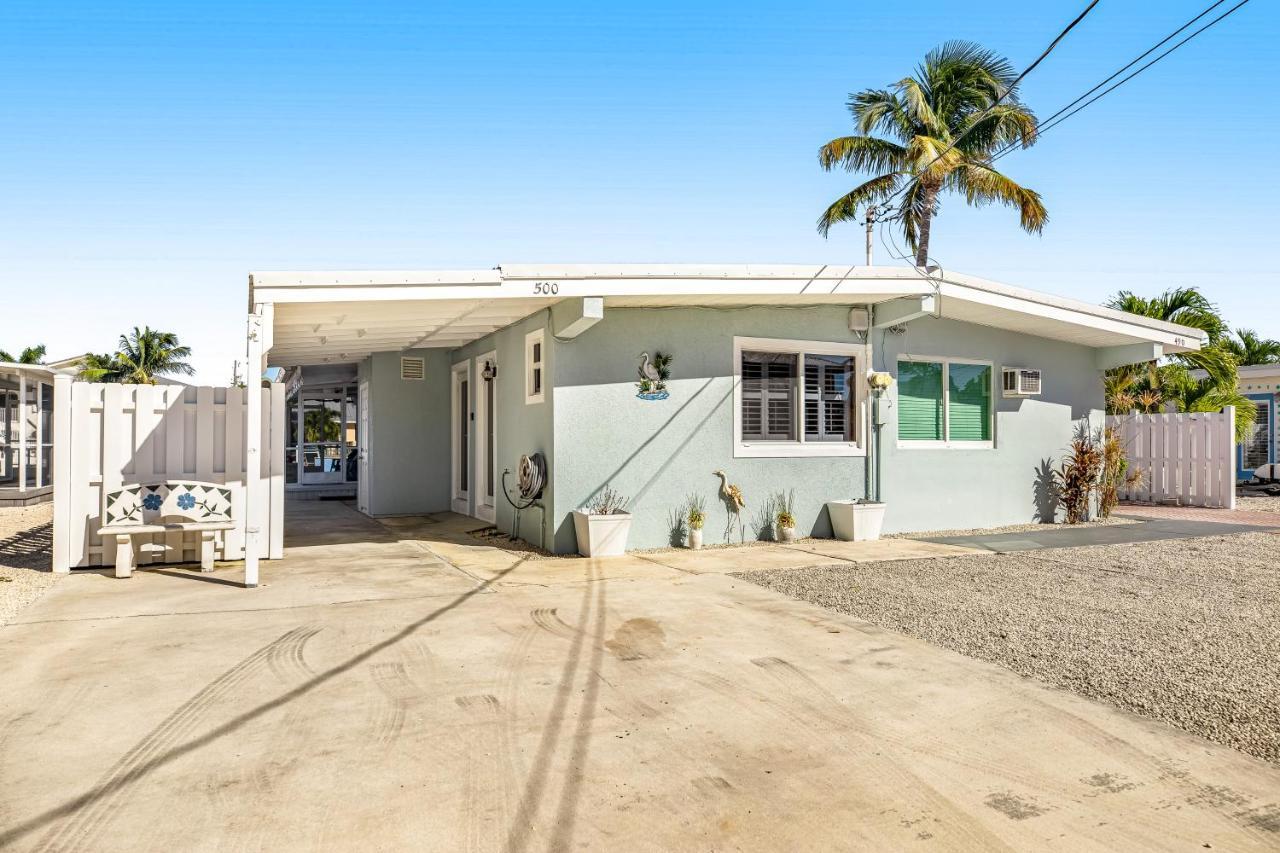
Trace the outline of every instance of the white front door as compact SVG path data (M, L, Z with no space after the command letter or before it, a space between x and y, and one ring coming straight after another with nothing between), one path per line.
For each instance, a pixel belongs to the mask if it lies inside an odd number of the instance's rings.
M358 426L357 435L358 441L357 464L357 508L362 512L369 513L370 477L369 451L371 434L370 429L369 382L365 380L358 384Z
M472 473L470 461L472 415L470 393L470 362L463 362L453 366L451 374L451 461L452 483L452 510L469 516Z
M496 350L476 357L475 363L476 399L474 473L473 481L476 498L476 516L491 523L496 523L496 465L497 363Z

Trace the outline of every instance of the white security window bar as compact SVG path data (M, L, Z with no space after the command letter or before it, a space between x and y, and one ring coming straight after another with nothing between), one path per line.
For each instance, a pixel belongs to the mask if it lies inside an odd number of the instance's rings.
M527 334L525 340L525 394L526 404L542 403L545 399L545 345L544 330L540 329Z
M866 345L831 342L746 338L734 338L734 409L735 457L852 456L866 454L861 439L866 407L864 388L858 377L866 362Z

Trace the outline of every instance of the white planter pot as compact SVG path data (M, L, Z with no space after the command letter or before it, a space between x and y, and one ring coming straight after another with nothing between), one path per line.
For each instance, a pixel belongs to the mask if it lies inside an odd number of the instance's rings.
M703 533L702 529L691 529L688 531L687 544L688 548L694 550L701 549L703 544Z
M573 511L574 525L578 550L581 555L589 557L619 556L624 554L632 516L628 513L605 515L597 515L579 511Z
M777 527L778 541L784 543L790 543L795 541L795 527Z
M857 503L851 500L830 501L826 504L830 517L835 538L844 541L858 541L875 540L880 538L886 506L884 503Z

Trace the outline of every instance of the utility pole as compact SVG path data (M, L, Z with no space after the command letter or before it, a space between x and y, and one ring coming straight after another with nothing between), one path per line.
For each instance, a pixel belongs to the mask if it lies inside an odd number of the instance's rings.
M233 363L233 370L231 382L231 387L240 387L242 383L240 378L239 361L236 359Z
M869 205L866 212L865 223L866 230L865 236L866 266L873 266L873 229L875 221L875 205Z

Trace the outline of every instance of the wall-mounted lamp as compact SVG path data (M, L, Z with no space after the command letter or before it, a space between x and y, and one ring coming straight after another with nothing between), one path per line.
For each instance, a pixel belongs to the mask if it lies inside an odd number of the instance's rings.
M497 366L491 361L486 361L483 369L481 373L482 378L487 382L495 379L497 375Z

